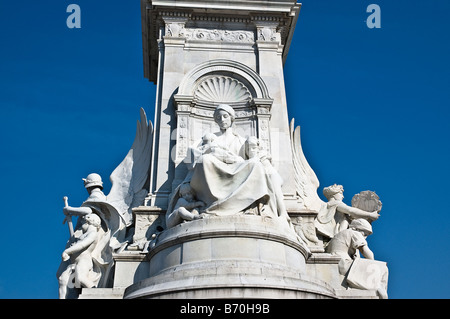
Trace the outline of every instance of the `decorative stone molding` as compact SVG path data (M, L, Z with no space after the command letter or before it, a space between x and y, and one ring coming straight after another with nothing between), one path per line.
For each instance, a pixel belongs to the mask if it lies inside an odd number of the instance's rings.
M223 42L238 43L254 43L254 33L249 31L244 31L222 30L214 29L188 28L184 28L180 34L188 40L195 40Z
M277 31L276 27L270 27L264 26L266 27L258 27L257 32L257 41L274 42L281 42L281 37L279 33Z
M317 215L317 211L307 210L297 211L289 211L289 216L294 227L296 231L300 236L302 235L306 238L308 246L312 252L324 252L323 244L316 235L316 231L314 221Z
M225 23L223 22L239 23L243 23L247 24L253 21L249 18L242 17L228 16L222 16L207 14L203 14L195 13L197 14L193 15L191 19L194 21L199 21L216 22Z
M165 37L179 37L183 36L184 28L184 23L176 22L172 23L166 23L165 30Z
M175 98L176 100L178 96L185 96L194 95L194 92L197 86L203 77L214 74L218 74L231 73L235 75L235 79L239 77L247 82L246 87L252 92L252 96L255 100L259 99L267 101L271 101L267 87L260 75L249 67L241 63L232 60L220 59L212 60L200 64L187 73L179 85L179 90Z
M180 83L178 93L174 96L175 106L177 110L177 127L176 158L175 163L179 163L185 156L189 144L195 140L193 134L207 128L208 121L214 125L213 116L215 106L222 103L228 104L234 108L236 113L236 126L246 135L256 135L260 140L261 146L270 154L270 128L271 108L273 101L269 96L267 87L259 74L244 64L232 60L218 59L208 61L200 64L187 73Z
M251 100L252 96L248 88L244 84L237 80L227 76L211 76L203 80L197 87L194 95L197 99L214 102L221 103L246 102Z
M284 46L280 49L285 62L301 5L291 1L281 0L265 2L249 0L216 1L192 0L186 1L176 0L141 0L143 34L144 77L156 83L158 74L159 53L158 44L164 35L168 38L185 38L179 33L183 30L178 24L166 29L166 23L176 23L185 22L186 33L190 33L193 25L202 28L208 31L199 30L198 37L209 36L213 39L217 37L217 30L221 30L224 24L233 24L233 28L226 34L221 35L218 40L209 42L211 47L218 46L223 43L238 46L240 50L244 50L243 45L250 46L252 42L259 41L263 43L267 41L272 43L279 42ZM276 40L270 40L274 36L269 36L267 30L259 32L255 26L262 26L276 23ZM188 48L201 42L201 38L191 37L190 45L184 43ZM236 31L238 27L241 31Z
M184 30L186 23L192 15L188 12L176 12L178 11L173 12L168 11L168 12L159 12L161 19L164 23L165 30L164 35L166 37L182 37L182 30Z
M147 206L140 206L132 209L135 222L135 232L133 236L133 240L132 244L127 248L130 250L138 250L142 251L145 245L151 240L153 235L166 228L164 215L165 211L157 207Z

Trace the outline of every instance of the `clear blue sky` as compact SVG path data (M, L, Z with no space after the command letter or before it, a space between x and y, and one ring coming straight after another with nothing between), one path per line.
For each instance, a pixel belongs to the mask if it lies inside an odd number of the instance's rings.
M380 219L374 223L374 234L367 239L377 259L388 261L390 272L388 292L391 298L450 298L449 219L447 209L449 172L450 58L449 23L450 0L415 1L304 0L298 23L285 67L285 76L289 116L301 125L304 152L320 181L319 195L324 187L336 183L344 185L348 205L353 195L363 190L373 190L380 196L383 206ZM0 235L2 250L0 266L0 298L58 298L56 273L68 234L67 226L63 224L63 196L67 195L72 206L80 205L87 196L81 178L92 172L99 172L105 180L105 193L109 191L109 175L127 153L133 141L140 107L144 108L153 122L155 86L143 77L140 8L139 1L72 0L36 1L0 1L0 129L2 181L0 188L3 220ZM81 6L81 29L68 29L66 8L71 2ZM381 29L368 29L366 8L372 2L381 7Z

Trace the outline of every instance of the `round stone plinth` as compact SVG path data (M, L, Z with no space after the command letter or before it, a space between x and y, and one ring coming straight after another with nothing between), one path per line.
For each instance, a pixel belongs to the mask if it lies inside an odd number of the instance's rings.
M334 291L325 283L305 276L305 261L308 256L308 251L296 238L292 230L278 220L256 216L243 216L212 217L181 224L160 234L157 244L149 253L150 265L149 278L129 286L125 291L124 298L331 298L335 297Z

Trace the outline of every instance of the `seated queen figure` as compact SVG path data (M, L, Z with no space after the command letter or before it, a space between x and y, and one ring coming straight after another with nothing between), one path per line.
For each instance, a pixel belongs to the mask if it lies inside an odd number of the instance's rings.
M193 147L190 151L190 158L192 162L189 166L190 171L183 183L190 183L196 194L197 199L205 203L203 213L220 216L237 214L260 204L267 204L271 195L269 178L266 174L264 166L260 161L249 161L245 154L245 138L234 132L232 127L235 119L235 113L232 107L224 103L216 107L214 114L214 119L221 131L214 133L214 143L210 143L208 147ZM278 216L278 212L271 212L272 217Z

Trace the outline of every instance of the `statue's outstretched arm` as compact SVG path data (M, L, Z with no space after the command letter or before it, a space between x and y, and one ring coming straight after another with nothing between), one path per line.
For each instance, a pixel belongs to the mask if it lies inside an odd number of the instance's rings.
M374 211L375 212L369 212L362 210L358 208L349 206L344 203L339 203L337 207L337 210L342 213L349 215L354 218L365 218L365 219L369 218L373 220L377 220L379 216L378 212Z
M77 207L65 206L63 210L64 214L67 215L84 216L89 214L93 212L93 210L89 207Z

